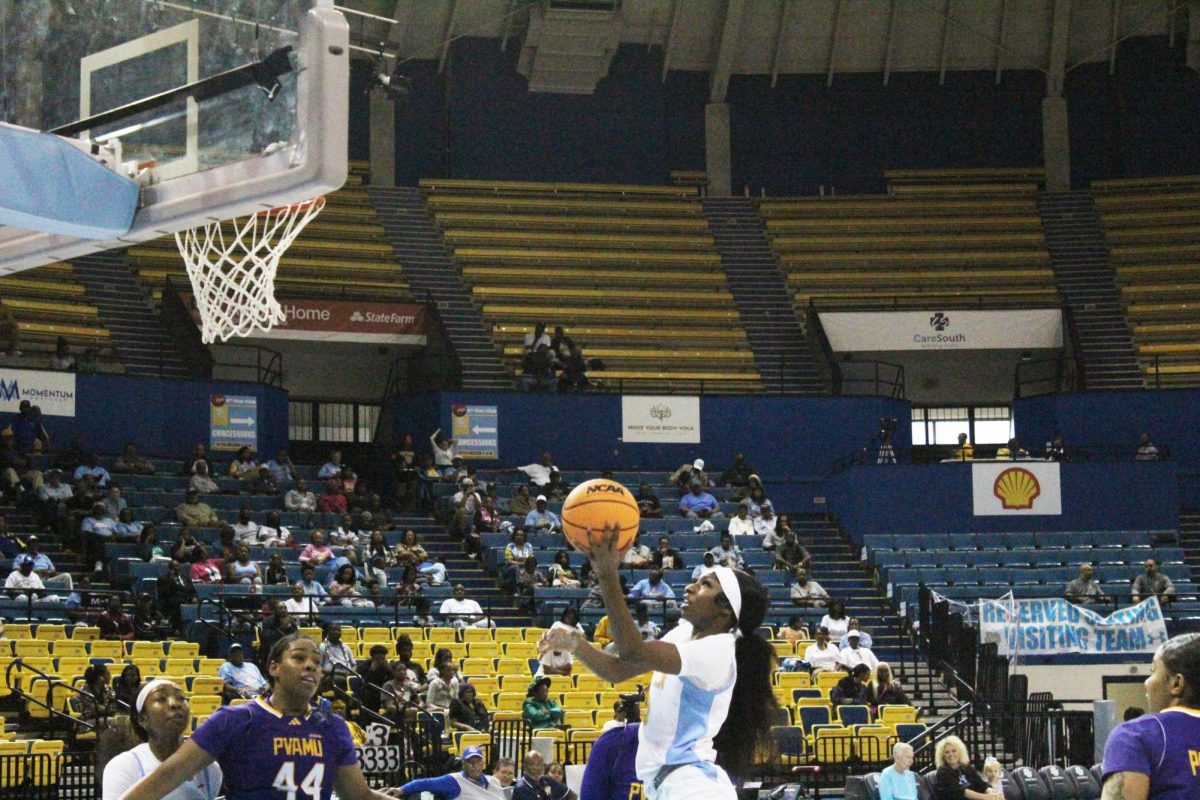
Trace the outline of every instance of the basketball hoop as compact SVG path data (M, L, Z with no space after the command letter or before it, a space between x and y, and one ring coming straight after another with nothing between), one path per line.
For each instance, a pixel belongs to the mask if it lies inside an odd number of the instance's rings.
M303 229L325 206L325 197L279 207L232 220L212 222L175 234L176 243L187 268L201 320L202 341L207 344L237 336L248 336L256 329L267 330L285 321L284 311L274 296L274 281L280 258ZM223 228L226 224L233 228L228 238Z

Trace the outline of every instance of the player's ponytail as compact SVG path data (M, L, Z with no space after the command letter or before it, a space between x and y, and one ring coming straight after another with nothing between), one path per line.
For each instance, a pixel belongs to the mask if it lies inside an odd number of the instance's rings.
M736 571L741 597L741 606L738 622L739 637L736 642L737 677L727 717L714 740L718 764L734 778L747 778L756 761L770 753L772 748L771 728L777 717L778 705L772 689L772 674L777 662L772 646L757 633L765 618L769 604L769 594L763 585L748 573Z

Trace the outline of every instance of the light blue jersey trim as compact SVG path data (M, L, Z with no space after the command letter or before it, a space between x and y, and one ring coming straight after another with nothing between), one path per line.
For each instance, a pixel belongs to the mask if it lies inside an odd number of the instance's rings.
M699 758L695 750L696 744L707 735L709 720L715 700L721 694L729 689L733 682L729 682L714 690L705 690L698 687L685 677L679 677L682 685L679 701L679 713L676 729L670 746L665 755L665 765L692 764L708 763Z

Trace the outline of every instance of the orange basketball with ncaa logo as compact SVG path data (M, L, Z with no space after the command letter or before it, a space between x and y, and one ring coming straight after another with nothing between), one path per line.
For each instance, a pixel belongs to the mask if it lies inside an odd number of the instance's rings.
M593 540L600 542L605 525L619 526L618 549L623 551L629 548L639 528L640 514L636 498L630 490L618 482L601 478L584 482L571 491L564 503L561 514L563 529L567 539L578 549L588 547L588 528L592 530Z

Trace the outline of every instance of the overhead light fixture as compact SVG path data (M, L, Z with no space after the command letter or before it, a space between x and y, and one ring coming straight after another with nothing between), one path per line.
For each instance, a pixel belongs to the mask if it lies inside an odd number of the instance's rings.
M398 59L391 71L386 70L384 46L381 42L378 56L374 66L369 87L373 89L378 88L384 91L388 98L396 102L407 102L412 86L411 79L399 71L400 64Z

